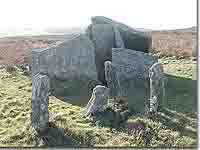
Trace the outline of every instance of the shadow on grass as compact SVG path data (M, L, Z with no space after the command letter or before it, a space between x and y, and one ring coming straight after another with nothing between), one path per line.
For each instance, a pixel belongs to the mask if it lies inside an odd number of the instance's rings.
M161 102L161 106L159 112L159 113L155 120L162 122L166 127L171 129L175 131L179 131L180 134L184 136L189 136L193 138L197 138L197 81L195 80L190 79L181 77L174 76L166 74L167 79L166 90L165 100Z
M190 79L181 77L174 76L166 74L167 79L166 88L165 100L161 102L162 107L168 108L172 110L174 110L178 112L185 113L197 112L197 81L195 80Z
M50 122L48 128L41 132L38 131L39 138L42 140L43 144L42 146L45 147L71 147L78 146L78 144L74 139L67 135L65 135L64 129L60 128L57 127L54 123Z
M171 109L161 108L160 112L158 114L155 119L152 119L160 122L168 128L174 130L172 131L177 131L179 132L181 136L188 136L192 138L197 138L197 122L196 122L190 118L184 115L185 114L180 114L175 111L169 110Z

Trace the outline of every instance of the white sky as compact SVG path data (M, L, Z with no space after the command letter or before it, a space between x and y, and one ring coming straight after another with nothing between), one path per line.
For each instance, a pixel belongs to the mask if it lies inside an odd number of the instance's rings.
M87 26L90 22L90 17L98 15L109 17L117 21L119 21L136 28L159 29L169 29L190 27L196 25L196 19L197 11L196 0L1 0L0 5L0 29L13 28L21 28L28 27L35 28L58 27L70 27Z

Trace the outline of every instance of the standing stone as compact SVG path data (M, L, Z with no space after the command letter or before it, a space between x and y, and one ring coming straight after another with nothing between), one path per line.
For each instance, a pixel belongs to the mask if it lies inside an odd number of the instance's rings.
M164 78L163 68L160 63L156 63L154 64L153 64L149 70L150 86L150 107L149 109L150 113L156 113L158 108L158 99L163 99L165 95ZM162 93L162 98L161 96Z
M124 24L120 23L117 22L108 18L101 16L95 16L97 17L92 17L92 23L95 24L109 24L118 29L120 33L124 43L125 47L125 48L143 52L148 53L148 50L151 49L152 41L151 35L149 33L145 32L138 31Z
M49 76L51 85L51 90L54 96L63 96L67 99L73 99L72 103L82 101L84 101L80 103L87 103L93 90L88 90L88 86L91 82L98 84L97 76L97 72L95 64L95 51L94 46L88 36L81 34L68 39L61 43L50 47L45 49L34 49L32 52L33 61L32 70L33 75L38 74L36 73L43 74ZM97 85L93 84L94 88Z
M49 117L48 107L49 99L49 89L50 87L49 80L48 76L44 75L42 75L38 74L38 75L33 76L32 81L32 111L31 118L32 126L36 129L42 130L48 127Z
M97 85L93 90L92 96L91 96L90 100L87 105L86 110L85 116L88 116L95 115L95 113L99 112L103 112L106 106L108 98L109 90L107 87L99 85Z
M121 36L118 30L112 26L108 24L97 24L93 25L93 24L88 27L86 32L89 37L94 44L95 50L95 61L97 69L98 75L98 80L102 82L105 86L106 84L105 78L104 63L106 61L110 61L112 58L112 48L116 47L117 48L123 48L124 46L123 41L121 38Z
M107 87L108 86L110 90L109 95L110 98L121 97L122 95L122 93L120 87L119 81L116 74L115 68L113 67L111 62L109 61L107 61L103 64L105 64L105 75L107 83Z
M112 65L115 69L116 75L119 81L119 84L122 92L122 96L128 98L128 102L129 108L133 109L134 111L144 113L145 101L150 99L149 98L149 91L150 93L149 84L149 70L150 68L153 64L158 62L158 60L152 56L146 53L141 52L127 49L118 49L114 48L112 51Z
M96 65L98 73L98 80L102 82L105 86L106 82L105 83L104 67L104 62L107 60L111 60L112 56L112 49L114 46L114 34L112 26L111 26L107 24L103 24L101 25L95 25L93 26L91 31L92 35L92 40L94 44L95 48L95 52L96 58L95 56Z

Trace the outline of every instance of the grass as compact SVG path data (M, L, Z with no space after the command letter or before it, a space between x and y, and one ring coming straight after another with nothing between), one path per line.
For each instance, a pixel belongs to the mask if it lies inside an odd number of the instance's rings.
M31 126L30 120L31 106L31 81L29 77L23 75L19 69L15 72L9 73L4 69L0 69L0 146L65 146L69 145L76 146L168 146L196 146L197 142L197 127L196 90L196 80L193 80L193 69L197 64L191 60L177 60L174 58L164 58L160 60L164 67L168 81L166 91L166 98L162 105L160 112L156 118L152 120L146 118L142 116L130 116L125 126L119 129L111 128L94 123L86 118L82 117L83 107L64 102L52 96L50 97L49 104L49 111L51 115L49 132L44 136L39 135ZM142 124L146 130L143 130L139 128Z

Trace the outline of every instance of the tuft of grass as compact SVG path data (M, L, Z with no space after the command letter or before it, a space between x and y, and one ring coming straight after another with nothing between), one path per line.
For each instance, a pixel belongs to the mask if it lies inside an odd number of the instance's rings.
M8 73L15 73L17 69L16 68L14 65L6 65L5 68Z

